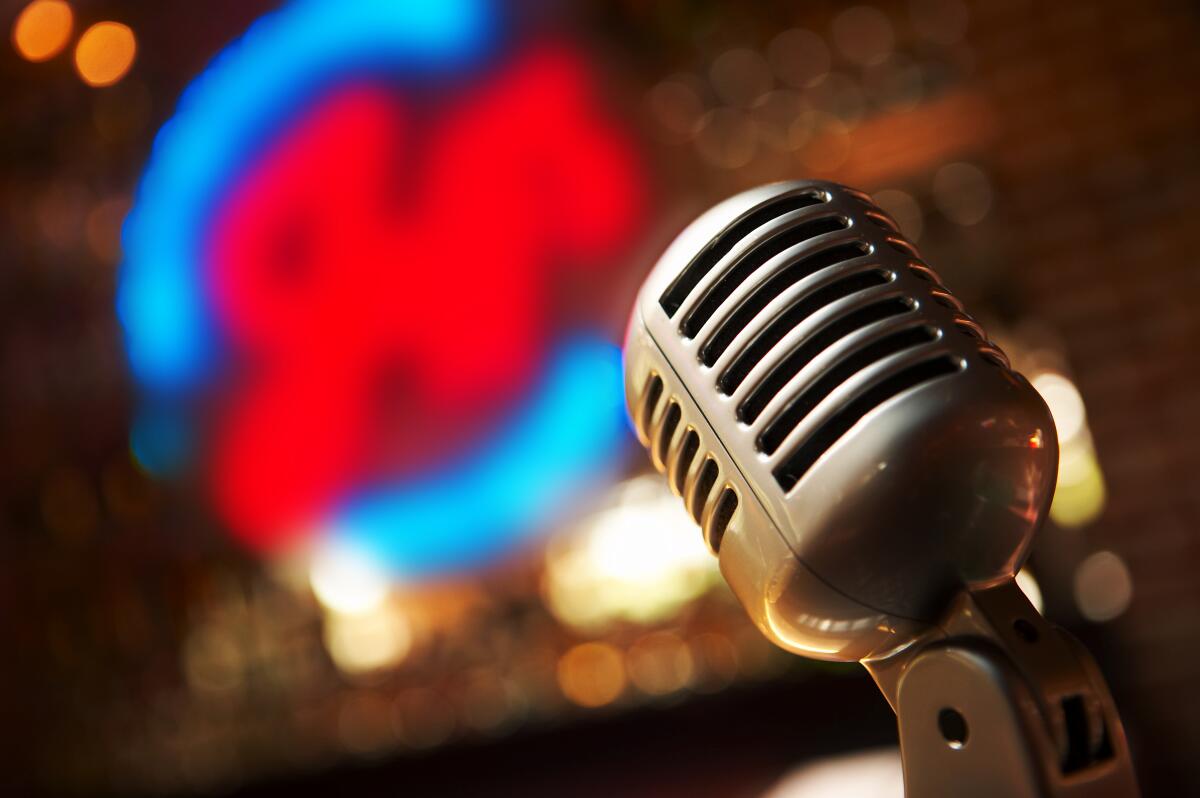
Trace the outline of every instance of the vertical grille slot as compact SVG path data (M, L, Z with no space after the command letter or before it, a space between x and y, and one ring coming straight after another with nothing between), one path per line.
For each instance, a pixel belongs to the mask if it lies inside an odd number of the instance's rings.
M825 198L815 190L782 198L762 206L728 228L715 240L697 255L670 285L658 301L669 318L673 318L683 302L704 276L738 243L759 227L779 216L825 202Z
M692 462L699 448L699 437L695 430L688 429L680 445L677 456L673 462L668 463L668 474L671 485L676 493L683 496L686 486L686 477Z
M831 247L791 263L772 276L747 297L728 318L724 320L700 350L701 361L707 366L712 366L738 334L772 301L787 289L807 277L824 269L870 253L869 245L858 242ZM877 278L884 273L875 272ZM881 282L887 282L888 277L884 277Z
M660 376L652 373L648 379L641 396L638 406L635 422L644 444L649 445L651 434L653 416L663 392L663 382Z
M824 453L868 413L889 399L915 386L959 371L962 365L955 357L942 356L918 363L877 384L849 403L819 428L777 467L772 472L783 491L789 491Z
M678 398L666 393L664 381L657 373L651 372L635 405L636 423L643 442L647 448L656 467L665 474L672 491L681 497L686 511L700 527L706 543L715 554L738 506L738 494L727 482L720 489L721 468L716 457L707 449L702 451L700 433L684 419L684 410ZM663 404L661 415L654 412Z
M686 316L680 328L686 338L694 338L719 307L742 282L769 260L788 249L823 234L849 229L849 221L839 216L825 216L798 224L762 242L734 264L709 290L696 304Z
M736 492L731 487L723 489L711 515L704 526L704 536L711 550L715 553L719 552L724 535L738 506L739 500Z
M785 438L809 412L835 389L859 371L886 357L912 347L936 340L939 335L935 329L922 325L901 330L863 347L852 353L836 364L797 397L765 427L758 440L759 450L769 455L774 454Z
M672 400L668 405L662 424L654 443L653 457L660 463L666 463L669 451L670 444L681 417L681 410L679 405Z
M842 338L872 323L913 311L914 305L909 299L894 298L874 303L830 322L806 340L771 370L738 407L738 418L745 423L753 423L772 398L805 366L824 350ZM753 367L794 325L784 325L785 317L781 317L778 331L770 327L760 337L770 335L762 344L756 339L725 374L730 374L731 384L725 392L732 393Z
M688 511L697 524L701 523L702 516L705 505L719 474L719 468L713 457L707 456L694 482L685 496Z

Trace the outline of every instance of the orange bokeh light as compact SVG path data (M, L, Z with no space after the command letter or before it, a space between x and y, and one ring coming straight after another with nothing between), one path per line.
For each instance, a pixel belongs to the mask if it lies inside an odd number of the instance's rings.
M15 21L12 31L13 44L20 55L29 61L38 62L48 60L61 51L68 43L73 25L73 13L70 5L62 0L35 0L23 9Z
M80 38L75 51L75 64L80 76L88 85L99 87L113 85L122 79L132 66L136 53L136 40L132 30L127 26L116 22L107 21L97 23L86 30Z

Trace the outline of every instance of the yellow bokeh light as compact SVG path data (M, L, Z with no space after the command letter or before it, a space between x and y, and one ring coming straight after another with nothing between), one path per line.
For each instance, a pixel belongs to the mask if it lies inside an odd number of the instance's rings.
M548 609L565 624L589 633L620 621L649 624L666 620L720 582L717 560L709 552L696 525L660 478L642 475L617 487L611 505L580 521L574 534L559 537L548 547L543 587Z
M12 31L13 44L20 55L29 61L38 62L45 61L59 53L68 43L73 25L73 15L70 5L62 0L36 0L24 8L16 19Z
M394 667L404 660L412 648L413 639L412 630L407 618L396 606L383 606L368 612L357 614L330 613L325 617L324 642L334 664L344 673L351 676L368 673Z
M1066 528L1079 528L1096 520L1104 510L1106 499L1106 489L1103 474L1089 441L1086 446L1067 446L1062 449L1057 487L1050 510L1050 517L1058 526Z
M136 40L132 30L128 26L115 22L107 21L97 23L84 32L75 48L75 64L81 78L90 86L101 87L115 84L126 75L133 63L136 53Z

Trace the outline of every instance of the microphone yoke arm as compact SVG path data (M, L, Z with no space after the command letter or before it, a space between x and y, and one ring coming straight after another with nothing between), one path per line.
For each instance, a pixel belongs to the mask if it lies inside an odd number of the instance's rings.
M1126 798L1139 794L1122 725L1100 670L1084 647L1066 632L1047 621L1033 608L1012 579L996 587L960 593L935 630L902 651L882 659L862 661L897 714L906 798L949 798L969 795L978 798Z

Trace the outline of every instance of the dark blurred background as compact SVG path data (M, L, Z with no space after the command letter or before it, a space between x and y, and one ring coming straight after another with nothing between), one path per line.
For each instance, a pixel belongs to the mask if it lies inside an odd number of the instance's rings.
M680 226L713 202L756 183L804 176L836 179L872 192L1049 401L1064 451L1055 506L1021 584L1097 654L1122 710L1146 795L1200 795L1200 696L1195 659L1200 653L1200 369L1200 267L1191 243L1200 192L1200 11L1190 2L753 2L406 3L228 0L188 3L35 0L2 4L11 40L0 57L0 320L0 629L0 781L13 794L344 794L725 796L897 795L894 717L860 668L803 661L772 649L746 621L682 510L648 469L617 413L616 351L638 281ZM846 754L850 767L811 767Z

